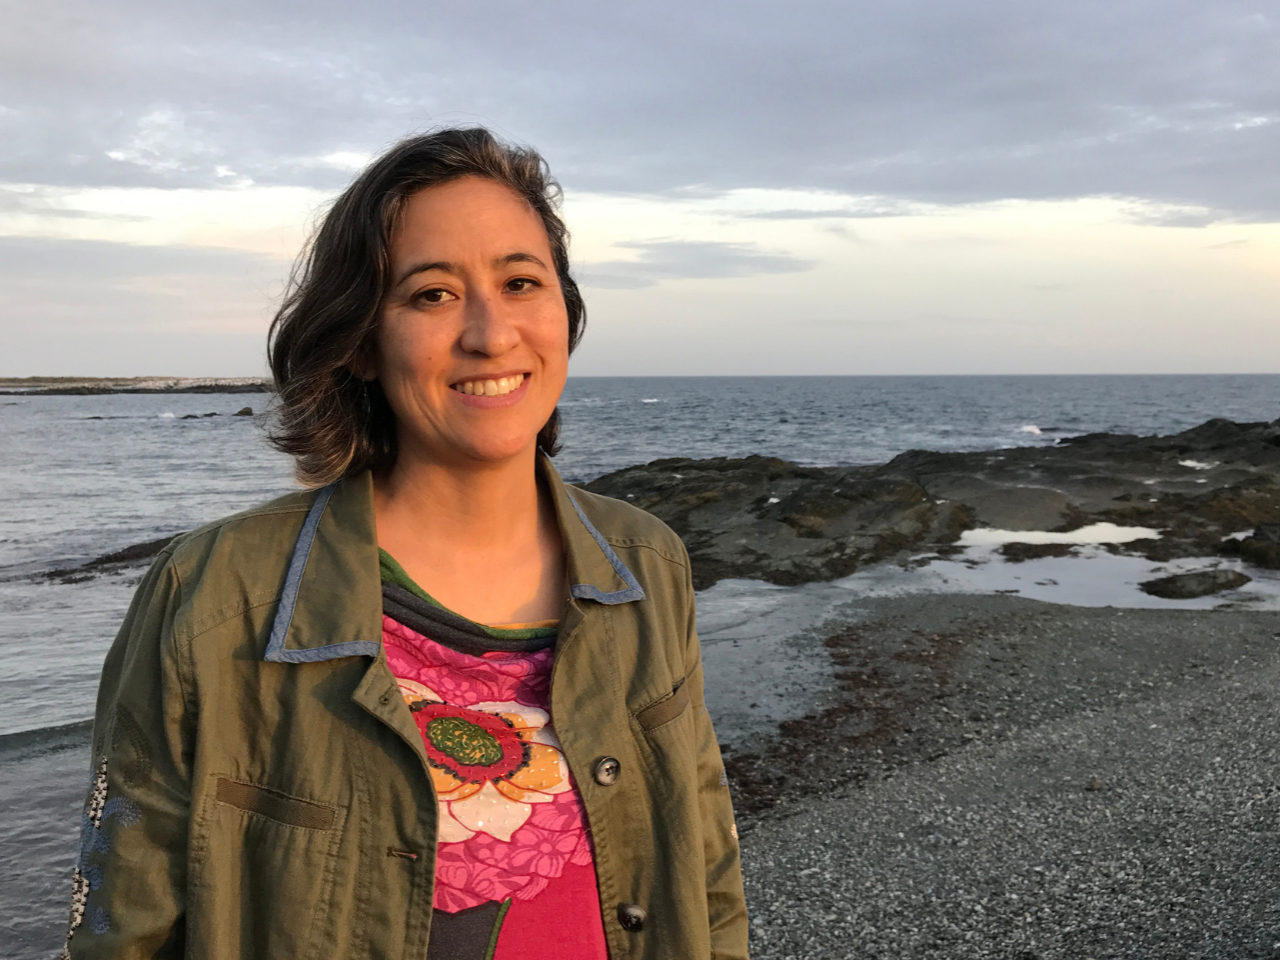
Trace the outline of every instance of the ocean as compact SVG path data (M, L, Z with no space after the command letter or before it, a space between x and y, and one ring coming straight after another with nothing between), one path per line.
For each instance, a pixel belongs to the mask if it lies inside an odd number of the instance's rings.
M67 777L83 775L82 736L56 730L92 717L98 670L139 574L138 569L87 579L47 576L125 547L177 533L294 489L289 462L264 442L266 394L161 394L74 396L0 396L0 755L0 807L11 813L0 826L0 869L7 878L0 932L7 956L44 958L56 952L56 929L63 923L78 816L77 791L64 788ZM1250 422L1280 418L1280 375L1210 376L571 378L562 401L564 449L556 463L567 480L584 482L609 471L659 458L768 455L815 465L878 463L909 449L968 450L1054 443L1058 438L1097 431L1167 435L1216 417ZM740 612L764 608L739 585L726 584L699 598L704 639L722 623L741 623ZM813 622L823 585L791 594L792 625ZM59 795L52 807L40 797L42 787ZM255 416L232 415L250 404Z
M128 601L136 571L71 583L44 576L128 546L181 532L294 489L288 460L264 442L265 394L123 394L86 396L0 396L0 658L0 735L72 723L91 717L98 669ZM1280 416L1280 376L1012 376L1008 377L775 377L571 378L562 401L564 449L556 464L567 480L584 481L623 467L660 458L766 455L817 465L878 463L909 449L968 450L1051 443L1060 437L1100 431L1145 434L1177 432L1216 416L1239 420L1270 420ZM249 404L255 417L232 416Z

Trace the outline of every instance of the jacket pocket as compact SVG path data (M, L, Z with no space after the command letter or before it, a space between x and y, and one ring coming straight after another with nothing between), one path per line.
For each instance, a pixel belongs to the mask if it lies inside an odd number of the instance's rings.
M688 690L682 678L675 686L671 694L662 698L637 712L635 716L642 730L647 733L677 718L687 709L689 701Z
M206 797L193 845L193 901L188 920L188 941L205 946L200 956L215 958L275 957L308 960L326 952L321 946L332 927L333 896L349 809L236 778L215 775Z
M254 784L219 777L216 792L217 800L286 825L315 830L328 830L332 828L336 814L335 809L327 805L300 799Z

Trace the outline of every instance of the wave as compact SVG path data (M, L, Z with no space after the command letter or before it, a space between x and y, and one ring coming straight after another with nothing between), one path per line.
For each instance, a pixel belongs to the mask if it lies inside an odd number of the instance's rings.
M92 735L93 719L86 719L72 723L48 726L0 734L0 753L5 753L36 748L42 751L83 745L87 745Z

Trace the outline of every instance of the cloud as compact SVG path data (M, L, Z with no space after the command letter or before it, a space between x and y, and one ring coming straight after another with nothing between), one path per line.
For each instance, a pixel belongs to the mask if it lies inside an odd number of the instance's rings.
M288 263L262 255L232 250L183 246L150 246L100 241L0 236L0 374L25 375L47 371L89 375L139 375L158 370L171 375L259 375L264 368L266 321Z
M356 161L410 131L440 123L481 122L544 149L561 179L572 189L626 193L730 190L743 187L816 189L942 204L1110 195L1197 206L1247 220L1280 218L1280 179L1273 174L1280 136L1280 18L1245 0L1162 0L1037 4L1013 0L905 0L891 5L814 0L784 5L755 1L633 5L561 0L532 17L523 3L421 5L404 0L359 5L319 0L302 17L284 0L175 0L169 4L52 0L7 6L0 27L0 180L80 186L215 186L231 178L332 189L346 182Z
M892 200L883 200L856 206L837 209L803 209L795 208L745 212L733 214L744 219L781 220L846 219L905 216L918 211L918 205Z
M595 288L634 289L653 286L664 280L681 279L714 279L804 272L815 267L815 262L782 254L762 252L752 243L665 240L661 241L624 241L614 246L639 251L636 260L617 260L587 264L580 272L582 285Z

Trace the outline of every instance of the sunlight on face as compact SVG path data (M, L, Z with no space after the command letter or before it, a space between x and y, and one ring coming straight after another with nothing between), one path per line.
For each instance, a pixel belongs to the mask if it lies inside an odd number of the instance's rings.
M421 191L409 200L391 248L392 287L386 299L376 343L375 372L397 417L400 454L440 463L497 462L531 452L564 387L568 361L568 317L545 230L535 211L510 189L487 179L468 177Z

